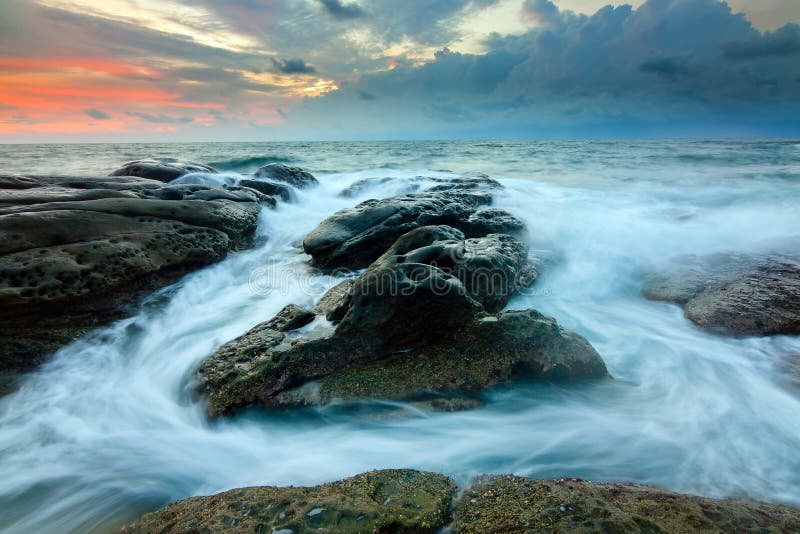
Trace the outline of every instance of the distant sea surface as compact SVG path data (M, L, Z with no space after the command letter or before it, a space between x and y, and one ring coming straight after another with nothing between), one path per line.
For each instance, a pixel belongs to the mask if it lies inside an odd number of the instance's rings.
M0 530L10 532L104 532L173 500L250 485L309 485L377 468L406 467L443 472L463 483L479 473L513 473L545 478L578 477L601 481L636 481L678 491L718 497L739 496L800 506L800 393L783 373L782 361L800 353L800 337L730 338L705 333L686 320L679 307L641 297L642 273L681 255L727 251L748 252L796 246L800 232L800 140L548 141L0 145L0 172L33 175L106 175L130 159L171 156L211 165L224 173L197 178L211 183L234 180L272 161L304 167L320 178L320 187L299 192L296 201L262 211L256 247L189 275L146 301L137 314L66 346L15 393L0 400ZM513 298L508 309L536 308L588 338L606 361L614 381L588 384L519 384L489 393L485 408L461 413L429 414L406 407L403 417L376 417L381 403L366 403L362 410L328 408L275 415L253 410L231 419L211 423L185 393L186 380L204 357L290 303L311 306L335 280L308 272L306 257L295 244L334 211L403 191L406 177L488 174L505 185L493 202L526 222L530 247L560 258L538 281L535 292ZM253 291L251 275L269 264L282 274L267 291ZM359 179L383 177L351 199L337 194Z

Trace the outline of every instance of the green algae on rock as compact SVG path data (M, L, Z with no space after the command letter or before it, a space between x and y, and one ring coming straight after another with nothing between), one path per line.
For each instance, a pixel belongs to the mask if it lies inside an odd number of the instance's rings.
M719 500L681 495L650 487L634 484L599 484L577 479L540 480L511 476L485 476L476 480L455 505L453 529L455 533L474 534L491 532L614 533L653 533L688 534L698 532L721 533L787 533L800 531L800 510L785 506L730 499Z
M304 532L353 533L432 533L447 520L450 504L456 489L454 482L443 475L409 470L384 470L370 472L336 482L310 487L259 487L236 489L213 496L189 498L169 505L162 510L145 515L134 523L123 528L121 532L130 534L139 533L186 534L198 532L269 533L299 534Z

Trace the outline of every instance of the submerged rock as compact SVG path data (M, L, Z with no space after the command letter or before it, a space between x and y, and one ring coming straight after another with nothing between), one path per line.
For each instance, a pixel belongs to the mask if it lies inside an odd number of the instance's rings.
M339 481L312 487L254 487L234 490L207 497L195 497L176 502L157 512L147 514L121 531L127 533L149 533L176 534L200 532L263 533L343 532L362 533L422 533L433 532L447 521L449 509L456 487L452 480L442 475L409 470L384 470L370 472Z
M484 174L479 174L472 176L448 176L442 177L418 176L410 178L390 177L368 178L356 181L340 192L338 196L345 198L352 198L363 194L378 187L393 186L400 193L405 194L417 192L425 188L429 191L464 190L475 190L480 189L485 190L502 189L503 187L500 183Z
M193 173L205 173L216 174L217 170L209 166L184 160L172 158L154 158L126 162L118 169L112 172L110 176L132 176L155 180L163 182L169 182L186 174Z
M381 256L399 237L416 228L433 225L447 225L463 231L467 237L479 237L488 233L496 233L489 221L493 219L498 223L498 231L503 232L508 226L509 213L500 218L497 209L494 215L482 220L482 224L478 225L475 218L471 219L480 206L490 203L491 195L479 192L451 191L442 191L406 195L379 200L368 200L352 208L339 211L324 221L303 240L303 249L310 255L315 266L326 269L341 267L355 269L364 267Z
M686 316L701 328L719 333L744 336L753 335L800 335L800 261L796 258L780 255L717 254L706 257L687 257L676 260L676 266L663 273L650 275L643 288L644 295L648 298L673 302L683 305Z
M718 500L682 495L636 484L599 484L577 479L539 480L510 476L486 476L478 478L456 503L452 530L457 533L516 532L557 532L594 533L598 532L681 533L689 534L696 532L777 533L797 531L800 526L800 511L790 507L732 499Z
M0 182L0 360L6 369L25 370L38 364L42 358L90 328L119 316L121 306L133 303L143 294L173 281L182 274L220 260L230 251L249 246L264 196L248 190L212 188L194 185L166 186L159 182L140 178L4 177Z
M281 163L270 163L260 168L254 175L255 177L268 179L277 182L288 184L299 189L305 189L319 184L318 180L309 172L301 168L289 166Z

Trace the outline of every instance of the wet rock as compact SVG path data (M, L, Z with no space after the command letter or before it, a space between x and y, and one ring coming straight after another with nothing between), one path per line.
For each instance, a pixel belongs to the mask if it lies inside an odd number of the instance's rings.
M302 168L289 166L281 163L271 163L260 168L254 175L255 177L268 179L276 182L288 184L299 189L305 189L319 184L318 180L310 173Z
M388 177L381 177L367 178L355 182L339 193L341 198L354 198L380 187L392 186L400 194L416 193L422 190L431 191L466 190L494 190L504 188L499 182L490 178L484 174L478 174L473 176L464 176L440 177L418 176L410 178Z
M456 489L454 482L442 475L409 470L384 470L370 472L336 482L310 487L257 487L238 489L207 497L195 497L176 502L159 511L145 515L134 523L121 530L126 533L150 533L175 534L203 532L259 533L294 532L337 532L370 533L376 532L421 533L433 532L447 521L450 504Z
M123 306L135 303L139 297L174 280L185 273L224 258L228 251L249 246L263 199L257 192L193 186L166 186L161 182L139 178L12 177L0 179L0 358L6 369L21 371L37 365L45 356L93 327L119 317Z
M413 194L379 200L368 200L352 208L339 211L324 221L303 240L303 249L310 255L315 266L326 269L341 267L355 269L365 267L382 255L400 236L418 227L434 225L448 225L459 229L480 206L488 204L491 200L491 195L478 192L445 191L439 192Z
M354 279L346 279L329 289L317 303L314 310L319 314L325 316L327 320L336 322L340 321L344 317L348 310L349 302L349 295L352 289L354 283Z
M800 262L797 258L781 255L761 255L717 254L706 257L687 257L676 260L676 265L662 273L649 275L642 292L647 298L673 302L683 305L686 317L703 329L724 334L744 336L755 335L800 335Z
M249 188L270 196L279 198L285 202L289 202L293 200L293 194L290 186L286 185L286 184L263 180L243 179L238 182L240 186Z
M539 480L510 476L485 476L477 479L456 503L452 530L457 533L514 532L569 532L584 533L607 532L674 533L717 532L756 533L769 532L794 532L800 524L800 511L790 507L731 499L719 500L681 495L650 487L634 484L598 484L576 479Z
M486 315L428 345L408 351L378 362L342 368L324 378L281 392L268 402L273 406L282 408L325 404L338 400L380 399L414 401L425 401L430 409L452 410L454 406L466 409L478 406L472 396L489 388L517 380L580 380L606 378L608 374L602 358L584 338L559 326L555 320L532 310L507 312L498 316ZM452 399L462 399L459 404Z
M502 234L518 235L522 233L524 229L524 223L509 213L504 210L493 208L478 211L473 214L465 221L461 227L467 237L478 237L493 233Z
M169 182L186 174L193 173L209 173L214 174L218 172L211 167L201 164L173 158L155 158L151 159L136 160L124 163L120 168L111 173L111 176L132 176L155 180L163 182Z

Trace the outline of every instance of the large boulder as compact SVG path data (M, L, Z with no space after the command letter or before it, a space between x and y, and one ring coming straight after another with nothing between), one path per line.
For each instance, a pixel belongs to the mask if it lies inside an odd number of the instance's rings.
M393 533L432 533L445 523L449 514L449 507L456 490L454 482L443 475L409 470L385 470L370 472L346 479L313 487L254 487L234 490L207 497L195 497L176 502L159 511L148 514L122 529L122 533L186 534L200 532L211 532L284 534L308 532Z
M270 163L260 168L253 176L266 179L276 182L288 184L299 189L305 189L319 184L318 180L309 172L301 168L289 166L281 163Z
M223 259L228 251L246 247L252 239L261 205L268 197L243 189L225 189L194 185L173 186L142 178L0 177L0 357L0 366L12 374L34 367L47 355L93 327L120 316L122 306L133 303L145 293L171 282L184 273Z
M599 484L577 479L539 480L505 475L479 477L455 504L452 532L467 534L482 534L487 532L660 533L688 534L698 532L775 533L796 532L800 526L800 510L789 507L734 499L718 500L682 495L638 484Z
M603 484L572 478L541 480L505 475L482 475L459 492L454 482L442 475L405 469L371 471L351 478L312 487L255 487L236 489L206 497L194 497L175 502L158 511L149 513L122 529L123 533L184 534L200 532L299 534L304 532L351 533L406 533L449 532L469 534L525 532L584 533L656 533L733 532L743 534L784 533L797 532L800 521L800 510L791 507L736 499L719 500L678 494L652 487L629 483Z
M205 173L214 174L218 172L211 167L201 164L173 158L153 158L126 162L119 168L111 173L111 176L132 176L155 180L163 182L169 182L184 175L191 173Z
M416 228L433 225L447 225L463 231L467 237L479 237L496 231L488 224L476 225L475 219L470 220L480 207L491 202L491 195L481 192L449 190L405 195L379 200L368 200L352 208L339 211L326 219L304 238L303 245L305 252L312 256L312 263L316 266L325 269L343 268L356 269L365 267L378 258L401 236ZM502 223L498 231L503 232L508 226L508 220L492 217ZM472 234L477 228L481 231Z
M279 198L284 201L289 203L293 198L292 187L283 183L254 179L242 179L237 183L242 187L246 187L270 196Z
M644 296L651 299L674 302L683 306L687 318L703 329L724 334L741 336L758 335L800 335L800 261L795 257L780 255L715 254L707 257L686 257L675 260L675 265L661 273L649 275L643 289Z
M483 315L432 343L383 360L340 368L327 376L283 391L267 401L270 406L283 408L325 404L335 401L351 401L365 399L382 399L408 401L427 401L429 409L452 409L452 404L441 405L430 401L457 398L472 398L489 388L517 380L571 381L607 378L608 373L602 358L584 338L559 326L555 320L532 310L507 312L500 315Z

